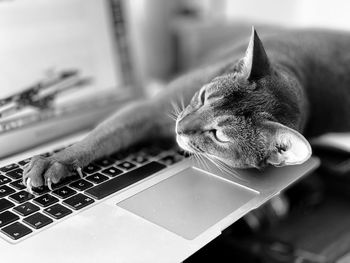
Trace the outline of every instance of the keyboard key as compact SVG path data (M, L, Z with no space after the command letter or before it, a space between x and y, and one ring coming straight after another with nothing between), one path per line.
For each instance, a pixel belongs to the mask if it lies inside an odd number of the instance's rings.
M117 152L111 155L110 154L110 158L114 159L112 160L120 161L125 159L129 156L129 152L125 151L121 151L123 152Z
M9 211L6 211L0 214L0 227L2 227L19 219L19 216L18 216L13 213Z
M123 162L117 165L118 167L123 169L125 170L129 170L137 166L129 162L125 161L126 162Z
M113 159L105 157L106 158L104 158L94 161L95 164L101 167L107 167L113 165L115 161Z
M83 191L93 186L93 184L85 180L81 179L77 181L70 184L69 186L79 191Z
M18 190L22 190L26 188L27 187L23 185L23 180L21 179L10 183L10 187L11 186Z
M53 222L54 221L50 218L38 212L34 214L27 217L23 219L23 222L36 229L39 229Z
M150 163L112 179L94 187L84 192L97 199L101 199L120 190L137 182L161 170L165 168L166 166L157 162L150 162Z
M93 164L89 164L89 165L83 168L83 172L88 173L86 174L91 174L96 172L100 170L101 169L97 166Z
M177 152L178 154L186 158L190 157L192 155L190 153L185 151L181 149L178 149Z
M16 240L22 237L31 233L32 231L31 229L18 222L16 222L0 230L4 233L11 238L15 240Z
M6 185L2 185L4 186L0 186L0 198L4 197L13 193L15 193L15 190L10 187Z
M109 179L108 177L99 173L96 173L92 175L86 177L85 179L90 181L96 184L99 184Z
M55 219L60 219L72 213L73 212L69 209L59 204L56 204L52 206L45 209L44 208L44 212Z
M182 159L178 156L170 155L168 155L164 157L159 160L161 162L169 166L181 160Z
M71 197L63 201L63 203L76 210L83 209L81 208L85 207L90 204L94 202L95 201L91 198L82 194L78 194L76 195Z
M67 198L77 193L76 192L76 191L66 186L62 187L58 189L53 191L52 194L53 194L63 199Z
M0 199L0 212L1 212L15 206L14 204L6 199Z
M44 194L46 195L43 195L34 199L33 202L36 202L34 203L41 205L39 206L45 207L49 206L59 201L56 197L54 197L49 194Z
M9 198L14 201L21 204L22 203L34 198L35 196L31 194L26 191L23 190L19 192L11 195L10 194Z
M30 162L31 158L26 158L28 159L25 159L17 163L20 164L22 166L24 166Z
M158 155L162 152L164 151L159 147L155 146L150 146L152 147L148 147L143 150L144 152L153 157L157 156Z
M148 158L147 157L142 155L137 155L139 156L134 157L132 160L137 163L140 164L142 164L148 161Z
M80 180L80 177L77 172L71 172L73 173L69 176L64 178L56 184L53 184L53 189L57 189L70 183L74 181Z
M49 192L51 190L46 186L42 186L38 187L33 187L32 190L36 195L41 195Z
M55 219L61 219L61 218L66 216L72 213L72 211L66 207L62 205L58 204L56 204L54 205L44 209L44 212L48 215Z
M14 210L14 211L22 216L27 216L41 209L37 206L29 202L26 202L12 209Z
M122 171L121 170L114 167L110 167L110 168L105 169L101 171L103 174L114 177L115 176L119 175L120 174L124 172Z
M7 176L15 180L23 178L22 177L23 173L23 169L19 168L17 169L16 169L6 173Z
M0 175L0 185L6 184L12 181L12 180L7 177L3 175Z
M0 168L0 171L3 172L8 172L17 168L19 168L19 165L14 163L12 164L10 164L6 166Z

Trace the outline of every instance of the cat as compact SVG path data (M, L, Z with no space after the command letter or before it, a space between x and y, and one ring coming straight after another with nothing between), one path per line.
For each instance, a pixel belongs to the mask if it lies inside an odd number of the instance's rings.
M136 101L124 107L94 129L82 140L50 157L35 156L24 171L23 180L29 190L34 187L56 183L76 170L82 176L81 168L96 159L146 139L175 136L178 143L183 149L212 158L230 167L262 169L269 165L277 166L292 165L303 163L311 156L312 150L307 139L328 132L339 132L350 131L350 33L322 30L287 30L283 33L267 35L261 39L254 28L248 43L234 44L202 66L183 75L168 84L165 90L153 98ZM180 100L186 106L174 121L167 113L172 110L172 102Z

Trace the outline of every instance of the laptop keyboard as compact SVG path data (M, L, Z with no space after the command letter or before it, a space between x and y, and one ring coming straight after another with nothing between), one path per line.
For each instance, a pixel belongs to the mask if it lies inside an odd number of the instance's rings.
M82 180L76 173L53 186L53 191L49 191L48 187L34 188L32 194L28 192L22 182L23 167L30 161L30 158L0 168L0 236L4 235L13 240L19 240L33 234L44 227L49 226L71 214L79 212L80 210L93 204L97 201L105 198L154 174L159 171L180 161L186 157L184 153L177 148L163 148L154 146L131 152L119 152L93 162L83 168L84 177ZM42 156L48 156L57 151L47 153L43 153Z

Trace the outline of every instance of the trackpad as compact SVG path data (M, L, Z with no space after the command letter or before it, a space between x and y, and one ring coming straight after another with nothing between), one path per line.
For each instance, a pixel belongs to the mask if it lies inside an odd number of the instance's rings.
M258 192L227 181L196 168L190 167L131 197L119 203L119 206L136 214L177 234L187 239L193 239L225 217L243 206L259 194Z

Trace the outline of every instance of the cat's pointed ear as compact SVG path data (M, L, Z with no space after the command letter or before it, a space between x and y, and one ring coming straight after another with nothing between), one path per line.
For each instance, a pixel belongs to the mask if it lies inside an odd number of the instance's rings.
M300 164L304 162L309 159L312 153L311 147L309 143L305 138L305 137L295 130L278 123L270 121L264 122L264 128L267 132L267 136L270 142L269 155L267 158L267 163L276 166L295 165Z
M252 32L248 46L243 60L244 64L243 71L244 69L244 73L249 80L255 80L267 75L270 71L270 63L262 43L254 27L252 27Z

